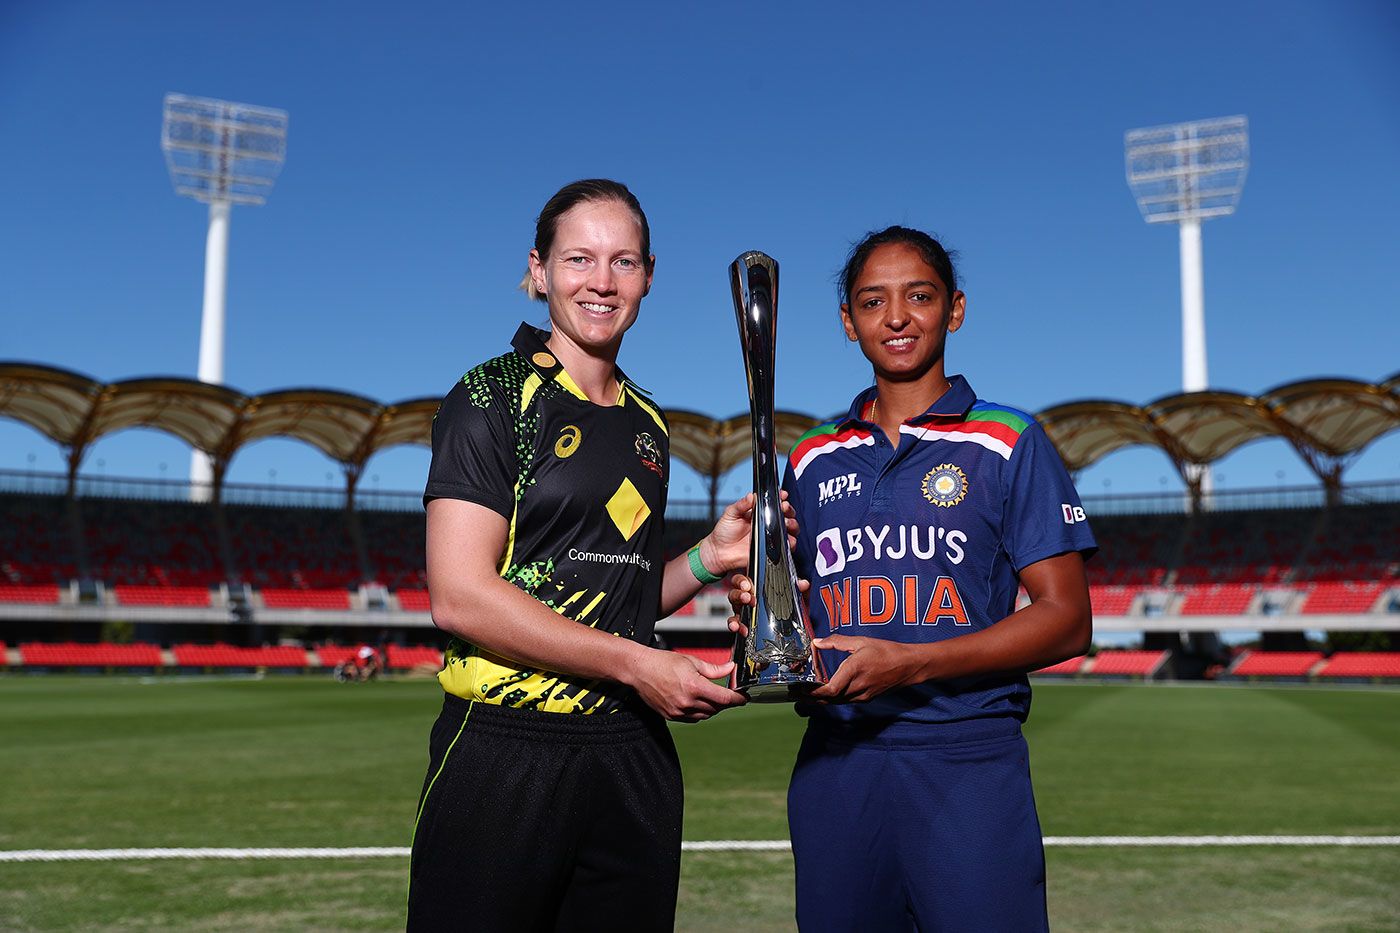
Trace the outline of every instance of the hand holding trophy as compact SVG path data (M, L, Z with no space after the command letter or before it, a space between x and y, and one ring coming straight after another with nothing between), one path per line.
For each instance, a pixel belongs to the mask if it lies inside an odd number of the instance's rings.
M754 601L740 610L740 620L748 633L737 636L734 651L735 669L729 686L758 702L795 701L827 680L818 656L812 649L812 635L788 540L781 505L775 441L774 375L778 263L764 253L753 251L742 254L730 265L730 278L750 398L753 450L753 480L756 497L747 574L752 582Z

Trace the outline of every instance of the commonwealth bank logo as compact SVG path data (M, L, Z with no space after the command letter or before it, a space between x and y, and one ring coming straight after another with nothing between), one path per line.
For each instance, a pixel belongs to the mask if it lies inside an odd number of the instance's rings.
M607 502L605 509L625 540L630 540L642 526L650 515L650 509L633 483L625 477L617 490Z

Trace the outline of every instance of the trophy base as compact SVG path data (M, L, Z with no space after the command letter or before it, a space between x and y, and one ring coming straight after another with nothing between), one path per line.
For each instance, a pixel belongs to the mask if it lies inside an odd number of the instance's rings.
M793 702L804 699L813 690L822 685L815 681L791 681L759 683L737 687L738 692L743 693L751 702L764 703L772 703Z

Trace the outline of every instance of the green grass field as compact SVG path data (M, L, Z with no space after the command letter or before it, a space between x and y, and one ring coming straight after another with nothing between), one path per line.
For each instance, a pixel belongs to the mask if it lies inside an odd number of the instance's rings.
M407 846L440 693L431 679L349 686L300 676L258 680L0 677L0 850L160 847ZM1028 733L1043 829L1047 835L1329 834L1400 835L1400 692L1389 690L1039 685ZM1400 848L1048 849L1052 922L1057 930L1400 930ZM402 928L406 859L0 863L0 929L269 930ZM686 839L785 839L784 788L802 725L787 706L755 706L675 730L687 778ZM785 853L686 853L678 925L681 930L792 930L791 858Z

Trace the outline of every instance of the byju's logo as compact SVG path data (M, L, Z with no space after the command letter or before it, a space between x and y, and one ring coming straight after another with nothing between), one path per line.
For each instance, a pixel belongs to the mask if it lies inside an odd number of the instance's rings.
M846 561L840 528L832 528L819 534L816 540L816 568L819 575L826 576L836 573L844 569Z
M819 498L818 503L819 508L831 501L849 496L858 496L863 488L857 478L857 474L853 472L847 474L839 475L818 483Z

